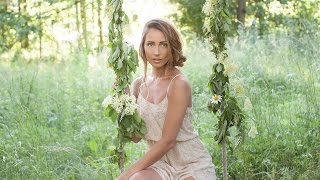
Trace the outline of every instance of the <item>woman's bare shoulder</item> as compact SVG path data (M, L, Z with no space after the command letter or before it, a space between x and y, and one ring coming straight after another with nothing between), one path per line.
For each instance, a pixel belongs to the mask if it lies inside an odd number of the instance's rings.
M188 95L191 94L191 86L186 76L182 74L173 79L168 90L168 95L172 94L170 93L176 93L174 92L181 93Z
M132 84L133 84L133 95L137 97L138 97L139 89L141 85L143 82L143 76L139 76L141 77L138 77L134 80Z

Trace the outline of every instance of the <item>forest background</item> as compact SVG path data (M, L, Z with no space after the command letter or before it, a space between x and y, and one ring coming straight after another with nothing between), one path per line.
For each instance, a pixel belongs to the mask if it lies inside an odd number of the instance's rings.
M0 179L113 179L120 173L111 152L114 147L112 140L117 135L114 123L104 115L101 104L105 96L111 94L111 87L115 77L111 69L107 67L108 49L107 44L108 24L110 20L110 0L0 0L0 167ZM247 136L241 147L234 151L229 150L229 175L231 179L320 179L320 77L319 45L320 41L320 0L228 0L230 12L234 20L228 39L229 60L239 68L231 76L234 92L246 113ZM203 34L204 16L202 12L203 0L124 0L124 8L131 22L125 29L125 40L138 47L142 26L149 19L155 17L165 17L173 20L182 34L188 61L182 70L188 77L193 87L193 102L194 124L202 140L208 149L216 166L218 178L222 176L220 148L214 140L216 117L209 113L205 103L209 95L207 87L208 77L215 59ZM138 159L144 153L145 143L131 144L126 147L127 165ZM142 75L141 65L135 76ZM234 143L236 139L230 139L230 146Z

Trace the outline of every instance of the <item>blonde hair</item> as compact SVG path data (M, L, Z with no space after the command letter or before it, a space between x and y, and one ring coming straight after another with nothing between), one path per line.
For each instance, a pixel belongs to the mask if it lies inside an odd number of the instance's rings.
M147 59L145 53L144 45L146 38L146 36L150 29L154 28L162 32L168 42L168 46L171 51L171 57L166 65L166 73L168 69L173 67L178 66L182 67L184 62L186 61L186 57L183 54L182 49L182 45L180 37L175 27L169 22L165 20L159 19L154 19L149 21L145 24L142 34L142 38L140 43L139 52L140 57L143 59L144 65L144 79L146 78L147 70Z

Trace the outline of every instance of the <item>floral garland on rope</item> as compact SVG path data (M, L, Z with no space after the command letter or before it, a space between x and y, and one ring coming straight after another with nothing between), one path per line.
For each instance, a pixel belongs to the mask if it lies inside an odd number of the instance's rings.
M125 42L124 41L122 32L124 25L129 24L129 18L122 9L123 0L112 0L110 4L112 8L112 15L108 30L108 38L109 42L108 46L111 50L108 60L108 65L113 68L116 76L116 80L113 87L113 95L105 98L102 104L105 109L105 114L117 123L117 137L115 143L116 148L113 152L114 161L118 163L120 172L124 171L125 154L124 149L125 144L131 141L133 135L140 137L143 137L146 132L146 127L142 118L138 115L137 110L136 98L132 95L130 96L127 91L132 81L132 73L134 73L138 64L138 55L133 46Z
M229 128L235 126L237 129L237 137L239 137L239 141L236 147L243 141L244 135L244 126L243 124L245 116L238 104L236 99L230 92L230 87L229 76L231 72L237 69L236 65L228 62L228 57L226 45L226 37L231 25L232 20L227 10L228 6L227 1L223 0L206 0L202 10L205 15L204 28L205 35L208 39L212 47L211 51L213 52L217 61L212 67L212 73L209 78L208 87L212 97L208 103L208 109L218 116L217 132L214 139L220 144L222 145L223 173L223 179L228 179L227 162L227 148L228 136L230 136Z

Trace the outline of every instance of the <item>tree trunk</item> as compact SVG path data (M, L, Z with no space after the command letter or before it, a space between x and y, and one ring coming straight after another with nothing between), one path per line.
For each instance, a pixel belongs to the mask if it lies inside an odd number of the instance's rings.
M95 5L94 1L92 1L91 6L91 12L92 10L91 14L93 16L91 17L93 24L95 20Z
M102 3L101 5L101 0L97 0L97 4L98 8L97 6L98 15L98 19L99 35L99 42L98 46L99 50L102 48L103 44L103 38L102 31L102 27L101 16L100 18L101 14L101 7Z
M75 4L74 4L76 8L76 23L78 35L77 39L78 41L78 48L81 49L82 49L83 46L82 45L81 37L80 34L81 34L80 29L80 23L79 16L80 18L79 12L80 0L75 0Z
M24 17L27 13L27 4L26 0L19 0L18 3L19 13L20 17L22 15L21 19L22 18L24 18ZM21 45L22 48L26 48L29 47L29 38L28 40L29 31L24 31L22 32L24 33L19 35L20 39ZM28 26L28 21L24 21L24 23L23 28L27 28Z
M79 6L80 6L79 4L80 0L76 0L75 2L76 14L76 25L77 31L79 35L77 38L78 40L78 48L80 49L84 48L83 47L80 34L80 27L79 12Z
M42 19L42 1L40 1L39 4L40 11L39 12L39 24L40 28L39 35L39 57L41 61L42 58L42 38L43 34Z
M88 38L87 33L87 24L86 9L86 0L80 0L80 11L82 12L80 12L82 23L82 35L83 35L82 37L84 38L85 46L86 50L89 50Z
M246 5L246 0L238 0L237 14L237 18L238 22L241 22L243 26L245 25L245 21Z

